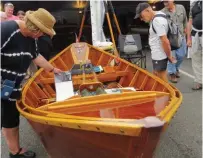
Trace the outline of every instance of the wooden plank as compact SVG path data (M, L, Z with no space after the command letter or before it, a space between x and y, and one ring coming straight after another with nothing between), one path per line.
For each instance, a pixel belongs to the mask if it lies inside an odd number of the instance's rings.
M146 75L146 77L144 79L142 84L139 89L144 89L145 86L149 78L150 77Z
M61 58L60 56L59 58L58 58L60 62L65 70L68 70L68 67Z
M107 65L111 66L110 65L111 63L114 58L112 57L110 57Z
M156 80L154 84L152 87L151 91L155 90L158 83L157 82Z
M101 55L97 63L97 65L100 65L102 62L104 55L105 54L101 54Z
M42 84L40 81L38 84L37 82L38 85L49 98L53 96L48 92L46 88L47 88L47 86ZM40 80L43 79L47 79L45 78L41 75L40 74L38 79Z
M54 97L55 92L50 85L46 84L45 85L41 85L46 89L46 93L50 94L49 95L49 97ZM45 79L47 78L45 78L41 75L39 75L40 78ZM44 89L43 88L43 90L44 90Z
M115 117L118 118L119 118L119 108L116 108L116 112Z
M32 107L36 108L38 103L38 99L37 98L31 90L32 89L28 89L26 96L27 97L24 99L29 99L30 103L31 103Z
M137 70L134 76L129 85L129 87L135 86L134 85L135 83L140 72L141 71Z
M113 81L110 79L114 79L113 80L117 78L118 77L122 77L128 75L129 72L125 71L119 71L115 73L114 72L112 73L103 73L98 75L98 77L97 77L100 82L111 81Z
M69 49L68 51L67 51L63 54L60 56L67 68L66 70L70 70L72 67L74 63L72 55Z
M73 51L73 48L71 46L71 52L73 60L75 64L79 64L78 60L77 60L76 56Z
M83 106L72 106L64 105L54 106L54 105L47 108L47 111L51 111L56 112L69 114L78 113L84 112L97 111L101 109L108 109L123 108L131 106L137 106L141 104L150 102L154 101L155 97L149 97L151 98L146 98L132 99L131 101L131 99L123 101L118 99L114 101L107 102L103 101L103 103L99 103L99 107L97 104L91 104Z
M26 97L25 102L26 104L32 107L34 106L33 103L29 98L30 97Z
M54 97L56 92L55 92L51 86L49 85L44 85L47 90L47 92L52 96L50 97Z
M87 45L86 48L85 60L88 60L89 54L89 47Z
M121 78L119 82L120 85L122 85L125 79L125 76ZM127 65L127 68L126 66L125 71L127 71L129 67L129 65ZM120 65L120 64L119 63L119 65ZM120 69L120 66L119 67Z
M97 75L98 80L101 81L107 81L109 77L110 78L116 78L121 76L125 76L130 72L122 71L117 71L119 72L106 73L102 73ZM54 78L41 78L39 81L40 83L45 84L53 84L54 82ZM72 79L73 81L77 81L82 79L82 75L76 75L78 76L73 76ZM86 79L94 79L94 75L91 74L91 75L86 76Z
M32 90L35 92L33 93L38 93L39 96L41 96L41 98L48 98L48 96L44 93L46 92L42 92L44 91L39 87L35 81L34 80L31 86L34 87L32 88L37 90Z

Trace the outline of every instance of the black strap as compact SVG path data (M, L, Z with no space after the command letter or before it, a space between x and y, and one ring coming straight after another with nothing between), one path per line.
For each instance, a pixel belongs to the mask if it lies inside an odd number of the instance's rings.
M166 19L167 19L167 16L163 14L156 14L152 20L152 28L155 33L156 33L156 31L153 25L153 20L157 17L162 17Z

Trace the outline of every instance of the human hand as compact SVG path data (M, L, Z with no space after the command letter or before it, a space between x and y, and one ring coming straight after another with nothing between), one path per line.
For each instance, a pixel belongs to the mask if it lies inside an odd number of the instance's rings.
M172 64L176 64L177 62L177 61L174 57L170 57L168 58L169 60Z
M189 39L187 41L187 46L190 47L192 46L192 41L193 40Z
M63 71L57 68L54 68L53 70L53 74L54 73L58 74L62 72Z

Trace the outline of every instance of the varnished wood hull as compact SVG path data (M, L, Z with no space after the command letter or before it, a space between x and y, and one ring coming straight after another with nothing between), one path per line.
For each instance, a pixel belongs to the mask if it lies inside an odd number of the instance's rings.
M138 92L127 91L123 91L122 94L104 94L96 96L81 97L77 96L62 102L52 102L56 96L54 86L53 74L45 72L44 70L39 70L36 74L27 84L24 88L22 98L18 103L17 107L21 114L27 118L35 131L38 133L49 155L53 158L77 158L82 157L93 158L97 157L106 158L119 158L144 157L149 158L151 157L159 139L160 134L167 126L182 102L182 95L176 88L172 86L146 71L122 59L118 58L119 64L116 66L111 66L112 61L117 57L89 45L84 49L87 53L83 56L79 56L74 54L76 48L72 44L50 61L53 65L65 71L70 70L74 63L78 63L77 58L91 60L94 66L100 65L104 68L105 72L95 75L86 75L87 81L91 84L99 82L104 84L114 82L106 87L114 87L115 85L121 87L134 87ZM80 89L82 83L82 75L74 75L73 78L74 89Z
M129 136L112 134L96 132L79 130L67 128L58 127L47 125L40 124L32 121L30 123L39 136L47 151L51 158L111 158L133 158L138 157L147 158L151 158L154 150L159 139L161 132L162 128L160 127L146 129L142 129L142 132L140 136Z

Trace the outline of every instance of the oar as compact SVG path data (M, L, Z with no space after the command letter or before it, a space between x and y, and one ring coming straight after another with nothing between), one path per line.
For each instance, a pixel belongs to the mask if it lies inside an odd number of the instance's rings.
M84 14L83 15L81 24L78 38L77 37L77 42L80 42L80 37L81 39L82 32L84 25L85 20L87 11L89 6L89 1L88 1L86 6L84 10Z
M116 16L113 6L111 1L110 0L108 1L110 6L110 7L113 14L114 19L117 29L119 33L120 34L121 34L121 30Z
M117 50L115 41L113 32L111 24L110 17L108 11L107 2L106 1L102 1L104 2L105 9L105 13L107 18L108 24L110 31L112 41L115 49L114 50L114 54L118 57L119 57L118 50Z

